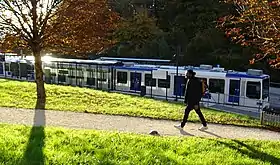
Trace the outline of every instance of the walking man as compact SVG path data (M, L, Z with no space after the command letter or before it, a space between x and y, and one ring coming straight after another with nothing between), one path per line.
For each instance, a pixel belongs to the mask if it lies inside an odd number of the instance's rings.
M175 125L175 127L181 130L182 130L187 122L190 111L194 109L195 111L198 115L202 123L202 127L201 127L198 129L202 131L208 129L206 121L200 109L199 103L203 95L202 82L197 78L195 76L196 73L192 70L188 70L186 74L186 80L187 78L185 93L185 98L184 102L187 106L185 110L185 112L183 120L180 125Z

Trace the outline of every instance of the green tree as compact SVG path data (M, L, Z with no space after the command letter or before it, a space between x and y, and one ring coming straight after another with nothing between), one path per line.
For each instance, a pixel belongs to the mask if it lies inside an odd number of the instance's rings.
M115 12L119 13L121 17L126 18L128 18L135 14L136 10L135 11L135 7L132 0L110 0L108 1L110 5L111 5Z
M147 13L145 12L141 12L127 19L123 19L119 26L119 27L115 32L113 36L117 41L123 43L123 42L127 43L129 43L124 46L119 47L119 51L117 52L123 52L120 49L125 49L127 54L131 56L136 56L134 55L142 56L143 54L143 48L150 42L156 39L158 35L162 33L160 29L156 26L155 19L152 17L148 17Z
M211 64L215 64L219 63L223 65L227 65L227 67L232 68L240 66L240 63L244 63L249 53L244 53L252 50L246 48L246 50L237 45L231 44L229 40L224 36L224 32L221 30L216 28L217 23L216 20L221 17L227 15L232 12L232 7L230 4L222 3L217 0L172 0L166 2L162 11L159 12L159 22L158 26L170 36L167 39L168 43L171 47L173 54L176 53L176 49L178 45L182 48L183 59L179 60L183 66L187 64L194 65L204 63ZM243 56L240 54L246 54Z

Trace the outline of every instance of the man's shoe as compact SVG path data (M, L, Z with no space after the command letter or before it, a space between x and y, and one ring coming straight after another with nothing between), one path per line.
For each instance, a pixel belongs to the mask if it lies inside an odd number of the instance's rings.
M181 126L181 124L177 124L179 125L174 125L174 127L180 130L184 130L183 129Z
M198 129L201 131L207 130L209 128L206 126L202 126Z

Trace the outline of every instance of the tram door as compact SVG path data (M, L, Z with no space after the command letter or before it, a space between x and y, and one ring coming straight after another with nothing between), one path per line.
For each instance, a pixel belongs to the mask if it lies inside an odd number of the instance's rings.
M230 79L229 84L229 93L228 102L231 103L235 103L239 104L240 98L240 80L236 80Z
M0 61L0 75L4 75L4 63L1 63Z
M139 91L141 90L141 73L131 72L130 73L130 90Z
M184 96L185 88L185 76L174 76L174 90L173 94L179 96Z

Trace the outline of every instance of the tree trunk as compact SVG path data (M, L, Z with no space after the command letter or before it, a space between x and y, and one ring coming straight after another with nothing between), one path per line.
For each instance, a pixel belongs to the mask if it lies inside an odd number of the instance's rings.
M35 58L35 71L36 73L35 78L37 89L37 96L36 109L45 109L46 97L45 89L44 85L43 74L42 63L41 58L40 51L33 51L33 54Z

